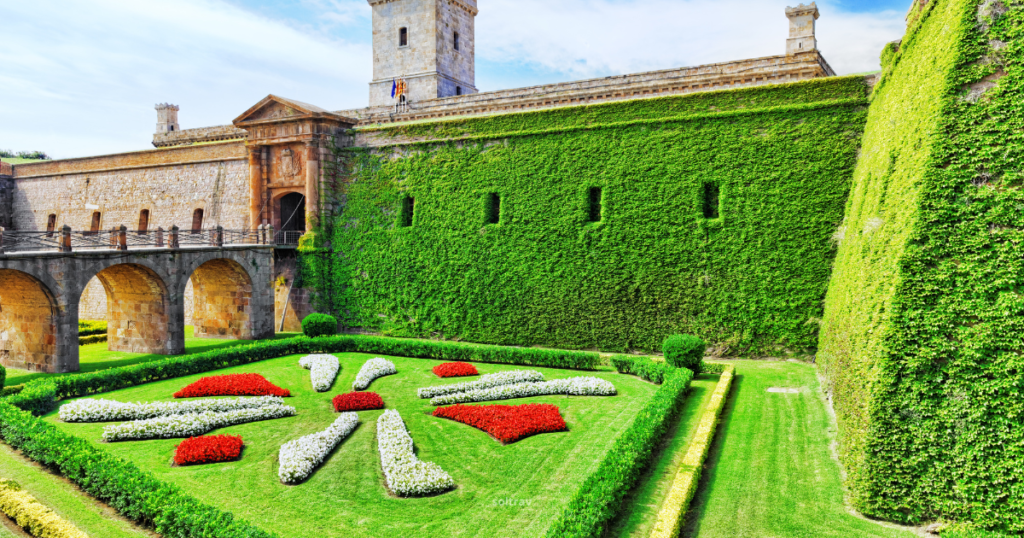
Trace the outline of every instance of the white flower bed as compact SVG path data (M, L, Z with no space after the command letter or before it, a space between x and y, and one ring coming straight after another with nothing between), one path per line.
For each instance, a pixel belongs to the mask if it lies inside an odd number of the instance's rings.
M318 392L324 392L330 389L340 369L340 364L338 358L333 355L308 355L299 360L299 364L304 368L311 370L311 379L314 390Z
M398 411L394 410L387 410L377 420L377 438L382 465L388 487L395 494L401 496L426 495L447 491L455 487L454 480L437 464L420 461L414 453L412 440Z
M397 369L392 362L382 358L375 358L366 362L361 368L353 385L353 389L358 391L366 389L377 378L397 373Z
M108 426L104 428L103 439L110 442L117 441L170 438L184 438L202 435L215 429L245 423L293 416L297 413L294 407L281 405L272 405L254 409L245 409L222 412L208 412L166 416Z
M208 399L168 402L129 403L100 399L88 399L78 400L61 406L58 417L64 422L102 422L149 419L163 416L210 412L220 412L267 407L275 405L284 405L283 398L272 396L247 398Z
M352 433L358 424L358 415L352 411L341 414L332 425L323 431L309 435L287 443L280 448L279 455L279 479L286 484L294 484L300 482L308 477L321 465L328 455L338 444Z
M439 386L420 388L417 395L421 398L433 398L439 396L506 385L516 384L528 382L537 382L544 381L544 376L540 372L531 370L513 370L484 375L479 380Z
M617 394L615 387L608 381L594 377L577 377L534 383L523 383L500 386L435 397L431 399L431 405L438 406L460 403L489 401L557 394L591 396L608 396Z

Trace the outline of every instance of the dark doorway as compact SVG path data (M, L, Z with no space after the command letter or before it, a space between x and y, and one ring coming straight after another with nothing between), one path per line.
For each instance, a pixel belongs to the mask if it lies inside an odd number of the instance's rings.
M284 196L280 199L280 211L281 231L290 231L305 232L305 199L303 194L299 193L291 193Z

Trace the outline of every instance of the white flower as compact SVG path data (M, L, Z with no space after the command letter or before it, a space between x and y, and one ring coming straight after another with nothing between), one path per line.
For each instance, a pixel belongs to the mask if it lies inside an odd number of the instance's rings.
M358 424L358 415L352 411L341 414L335 422L325 430L317 433L311 434L287 443L280 448L279 455L279 477L282 482L290 484L298 483L310 476L316 468L320 466L329 454L338 444L352 433Z
M455 488L454 480L437 464L420 461L414 453L412 440L398 411L394 410L387 410L377 420L377 436L379 451L387 485L391 491L400 496L425 495L443 492Z
M353 385L353 389L358 391L366 389L377 378L397 373L397 369L392 362L382 358L375 358L366 362L360 370Z
M531 370L513 370L484 375L478 380L453 384L422 388L418 389L418 397L423 398L430 398L450 394L519 383L544 381L544 376L540 372Z
M61 406L58 417L64 422L102 422L149 419L162 416L188 414L214 411L218 412L267 407L275 405L284 405L283 399L274 395L248 398L207 399L167 402L129 403L100 399L81 399Z
M271 405L255 409L244 409L222 412L208 412L165 416L104 427L103 436L104 441L117 441L168 438L184 438L202 435L215 429L240 424L296 415L295 407L280 405Z
M615 387L608 381L594 377L574 377L543 382L514 384L474 390L431 398L431 405L439 406L459 403L501 400L535 396L559 394L588 396L613 395L617 394Z
M340 369L339 359L333 355L309 355L300 359L299 364L304 368L311 370L311 379L314 390L318 392L324 392L330 389Z

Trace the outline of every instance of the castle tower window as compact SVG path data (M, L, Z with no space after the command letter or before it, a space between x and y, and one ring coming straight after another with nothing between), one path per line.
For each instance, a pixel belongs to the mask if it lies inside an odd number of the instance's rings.
M138 229L139 234L144 234L147 232L150 215L150 211L148 209L144 209L140 211Z
M588 222L600 222L602 219L602 189L599 187L591 187L589 190L589 201Z
M457 86L456 89L456 94L457 96L461 96L462 94L462 90L461 86Z
M52 235L55 229L56 221L56 214L49 214L47 222L47 231L48 237Z
M404 27L399 29L399 47L403 47L408 46L408 29Z
M454 32L454 50L459 51L460 49L460 37L458 32Z
M194 211L192 224L191 233L196 234L200 233L202 229L203 219L203 209L198 208Z
M99 231L101 220L101 212L94 212L92 216L90 231L93 235Z
M715 183L704 183L703 190L703 215L705 219L716 219L720 217L720 187Z
M402 201L402 205L400 213L400 227L410 227L413 225L413 221L415 208L415 199L410 196L406 196Z
M485 219L486 224L497 224L500 222L501 206L501 199L499 193L490 193L487 197L485 203Z

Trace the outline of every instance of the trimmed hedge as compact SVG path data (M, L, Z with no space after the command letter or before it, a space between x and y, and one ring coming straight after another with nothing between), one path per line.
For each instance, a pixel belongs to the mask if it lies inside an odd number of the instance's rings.
M107 321L99 320L81 320L78 322L79 330L79 337L98 335L101 334L106 335L108 327Z
M4 389L6 378L6 370L4 366L0 365L0 390Z
M570 500L568 505L546 534L547 538L580 538L601 536L610 520L616 515L622 504L622 500L635 484L651 459L654 449L666 431L670 421L678 411L694 374L688 369L675 369L666 378L664 383L623 433L618 437L593 474L589 476Z
M575 351L491 346L486 345L354 335L343 335L313 339L302 337L284 340L268 341L159 360L136 365L81 374L44 378L28 382L22 392L7 399L8 403L40 415L50 411L58 400L111 391L154 381L179 377L295 354L360 352L416 358L424 358L451 361L480 362L588 370L596 369L602 362L598 353Z
M110 505L123 515L169 538L270 538L277 536L261 530L243 521L234 519L233 515L204 504L175 486L163 482L129 462L94 447L87 441L65 433L42 420L5 402L0 401L0 438L33 460L61 474L95 498Z
M703 358L708 345L703 340L695 336L683 334L670 336L663 341L663 350L666 362L674 367L691 369L695 374L702 372Z
M619 373L634 375L656 384L662 384L664 377L676 369L671 366L661 362L657 362L648 357L637 357L625 355L615 355L610 358L613 365Z
M58 516L54 511L42 504L18 484L10 480L0 479L0 512L4 513L19 526L28 530L31 535L40 538L89 538L87 534L83 532L71 523Z
M17 385L7 386L1 389L0 390L0 398L20 393L24 388L24 384L19 384Z
M108 336L105 332L104 334L98 334L86 336L79 337L79 345L84 345L96 343L105 342L108 340Z
M715 375L724 373L724 372L730 365L722 363L703 362L701 372L703 374L710 374Z
M313 338L318 337L335 335L337 332L337 322L336 318L327 314L317 313L313 313L305 317L302 322L303 333L305 336Z

